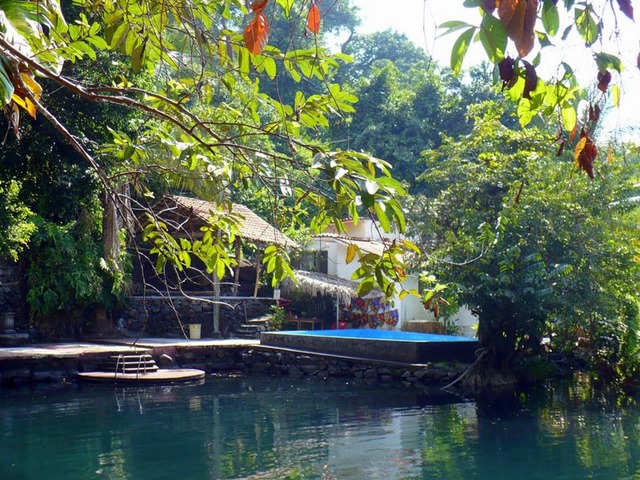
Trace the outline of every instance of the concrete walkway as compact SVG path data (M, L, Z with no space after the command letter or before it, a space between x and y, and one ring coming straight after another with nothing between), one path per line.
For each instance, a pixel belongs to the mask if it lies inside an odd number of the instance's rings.
M105 345L101 345L89 343L68 343L52 344L42 344L14 347L0 348L0 361L5 360L59 358L73 358L88 354L98 354L142 353L148 350L129 346Z
M130 346L136 346L144 348L154 348L172 346L184 348L185 347L208 347L225 346L229 347L248 346L260 345L260 341L256 339L205 339L193 340L181 338L128 338L124 338L102 339L100 341L101 343Z
M219 346L231 347L242 346L259 346L259 340L232 339L224 339L218 340L210 339L196 340L157 338L142 338L138 339L126 338L105 339L90 342L32 344L16 347L10 347L0 348L0 361L22 360L54 358L76 358L87 355L127 354L132 353L145 353L157 348L165 348L178 347L182 349L196 349Z

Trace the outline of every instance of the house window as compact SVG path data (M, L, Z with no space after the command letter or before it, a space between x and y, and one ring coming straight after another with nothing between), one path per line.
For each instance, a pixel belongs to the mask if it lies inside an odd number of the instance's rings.
M317 251L315 257L315 271L320 273L327 274L328 272L328 251Z

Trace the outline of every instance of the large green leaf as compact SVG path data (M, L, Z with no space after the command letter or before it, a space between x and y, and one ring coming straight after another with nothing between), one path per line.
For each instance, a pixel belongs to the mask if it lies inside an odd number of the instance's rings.
M575 23L579 33L585 42L587 46L592 45L598 38L600 31L597 23L594 18L590 7L582 9L580 8L576 8L575 13Z
M438 26L439 29L444 29L443 35L457 31L462 29L467 28L467 29L474 26L464 21L453 20L455 21L448 21L443 23Z
M8 61L4 57L0 57L0 100L2 103L2 105L7 105L11 100L11 98L14 92L14 87L9 77L8 71L6 69L10 66Z
M547 34L551 36L555 36L558 31L559 27L559 16L557 6L555 0L544 0L541 15L542 23L545 30Z
M602 52L601 52L594 55L596 63L600 72L603 73L610 68L621 74L623 67L620 57Z
M454 44L452 49L450 67L456 75L460 72L463 62L475 32L475 26L464 31L458 38Z
M489 59L493 63L499 63L504 57L508 39L507 32L502 23L492 15L484 15L482 23L478 32L478 35L482 45Z

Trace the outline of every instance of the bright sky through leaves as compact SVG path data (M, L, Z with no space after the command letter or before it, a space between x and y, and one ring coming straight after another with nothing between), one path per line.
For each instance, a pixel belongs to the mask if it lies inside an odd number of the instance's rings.
M361 33L368 33L390 29L406 34L413 42L422 47L441 65L448 66L452 47L460 32L443 36L437 26L449 20L462 20L475 25L480 22L480 16L474 9L464 8L462 0L454 0L447 2L438 2L431 0L402 0L389 9L389 2L382 0L354 0L354 4L359 7L362 20ZM607 51L620 57L628 67L624 71L620 86L622 94L621 107L607 112L606 131L617 129L625 140L633 140L640 129L640 97L634 94L636 86L640 84L640 71L634 67L640 47L640 25L620 15L621 39L605 39ZM596 77L597 69L589 54L579 39L568 39L565 43L559 39L554 39L555 43L563 45L552 52L548 47L543 53L547 56L543 68L538 71L545 76L553 75L555 66L564 59L568 60L576 69L577 76L583 86L595 88L597 83ZM488 59L479 43L472 44L463 64L463 69ZM576 59L576 55L582 55L585 59L580 63ZM530 57L535 56L536 48Z

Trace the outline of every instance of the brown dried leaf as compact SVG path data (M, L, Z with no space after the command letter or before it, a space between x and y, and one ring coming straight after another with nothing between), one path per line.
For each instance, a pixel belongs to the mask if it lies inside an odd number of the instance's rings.
M519 53L524 58L534 47L536 35L534 30L537 19L538 0L526 0L526 8L522 35L518 40L514 40Z
M592 179L594 179L593 166L598 152L595 143L586 135L580 139L580 140L576 146L574 153L574 158L577 168L585 172Z
M406 276L406 271L401 267L396 265L395 267L394 265L394 270L396 274L399 278L405 278Z
M519 204L520 200L524 185L524 180L522 181L517 194L515 198L515 203L518 204Z
M488 14L492 14L496 7L497 0L483 0L482 3L481 8Z
M606 69L604 73L600 72L599 71L597 76L598 82L598 89L602 91L602 92L606 92L612 77L610 72Z
M537 12L538 0L496 0L496 4L498 9L498 16L506 29L509 37L513 41L520 56L525 57L533 48L535 41L535 33L534 28L537 18Z
M262 52L268 41L269 31L269 24L265 15L259 12L255 17L245 28L243 36L247 47L253 55L258 55Z
M307 21L307 28L313 33L317 35L320 31L320 25L321 21L320 12L315 2L311 6L308 14Z
M577 135L577 130L578 126L577 121L569 135L569 142L572 142L575 137L576 133Z
M502 81L502 91L506 88L509 89L514 85L517 80L517 77L515 73L515 60L509 56L506 56L503 60L499 62L498 66L500 78Z
M269 1L270 0L256 0L251 4L250 8L255 14L259 14L263 12L267 5Z
M620 9L626 16L632 20L634 20L634 16L633 7L631 3L631 0L617 0Z
M522 9L523 3L521 0L497 0L496 2L498 10L498 16L501 21L508 31L508 25L513 21L514 17L521 15L516 13L520 10L523 14L524 10Z
M14 101L9 104L5 105L2 109L5 116L9 124L9 127L13 129L14 134L18 140L21 138L19 127L20 119L20 111L18 106Z
M537 84L538 80L537 73L534 66L529 63L530 62L523 61L525 68L525 83L523 93L523 98L531 99L531 92L535 91Z

